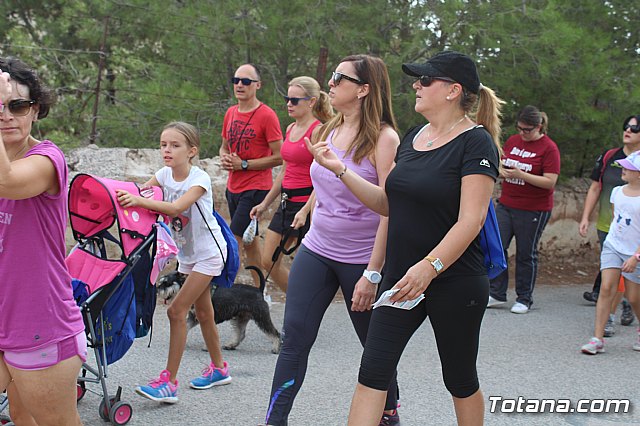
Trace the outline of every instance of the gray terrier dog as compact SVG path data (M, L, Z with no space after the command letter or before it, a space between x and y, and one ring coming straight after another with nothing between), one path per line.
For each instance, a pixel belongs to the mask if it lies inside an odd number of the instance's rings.
M260 288L241 284L235 284L229 288L211 286L211 295L215 316L215 323L219 324L225 321L231 321L234 334L232 340L224 345L222 349L233 350L245 339L246 326L250 320L254 320L257 326L268 336L272 343L272 348L271 352L275 354L279 353L281 344L281 335L273 324L270 314L269 305L264 299L263 293L266 283L265 277L260 269L252 266L245 267L255 271L260 276ZM167 303L177 294L186 279L186 275L175 271L160 278L157 284L158 295ZM199 324L193 305L187 316L187 325L188 331Z

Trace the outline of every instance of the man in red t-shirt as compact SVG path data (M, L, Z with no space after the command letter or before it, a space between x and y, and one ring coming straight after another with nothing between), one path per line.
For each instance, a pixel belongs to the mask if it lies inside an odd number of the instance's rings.
M234 91L238 104L229 108L224 116L220 154L222 167L229 172L226 195L231 217L231 228L238 242L242 259L242 251L246 249L247 263L255 266L260 265L261 254L258 242L255 238L251 244L243 244L242 236L250 221L249 213L253 207L263 201L272 185L272 168L282 163L280 151L283 138L279 121L275 112L257 99L257 91L261 86L259 70L253 64L244 64L237 69L232 80ZM255 284L259 286L258 275L252 272Z

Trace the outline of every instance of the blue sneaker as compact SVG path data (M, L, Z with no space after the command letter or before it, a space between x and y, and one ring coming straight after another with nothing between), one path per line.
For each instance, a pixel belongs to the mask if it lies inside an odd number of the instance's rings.
M167 370L163 370L160 374L159 378L152 381L147 385L143 386L138 386L135 390L138 394L151 400L166 403L173 404L178 402L177 392L178 390L178 383L177 379L174 384L170 382L170 372Z
M224 385L230 383L232 379L228 371L228 363L224 362L224 368L217 368L212 361L208 367L204 369L201 376L190 381L190 387L194 389L200 389L198 390L208 389L214 386Z

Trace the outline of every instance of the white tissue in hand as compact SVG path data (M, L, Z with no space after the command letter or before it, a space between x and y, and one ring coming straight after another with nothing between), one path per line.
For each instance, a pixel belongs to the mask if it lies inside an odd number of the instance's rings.
M415 299L401 302L397 301L395 302L391 302L390 299L400 289L391 289L382 293L378 300L373 304L373 310L381 306L388 306L401 309L410 310L416 306L425 298L424 294L420 294L420 296Z
M253 241L256 235L257 227L257 219L255 218L251 220L251 221L247 228L245 230L243 234L243 242L246 244L251 244Z

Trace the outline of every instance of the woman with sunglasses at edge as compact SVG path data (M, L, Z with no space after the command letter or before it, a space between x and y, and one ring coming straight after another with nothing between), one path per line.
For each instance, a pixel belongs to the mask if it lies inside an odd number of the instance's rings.
M556 143L547 136L548 120L547 115L534 106L525 106L518 114L516 125L518 134L510 136L504 145L502 192L496 210L503 247L506 252L513 237L516 241L515 287L517 298L510 312L517 314L527 313L533 303L533 292L537 276L538 262L538 245L542 234L551 214L554 190L560 171L560 154ZM507 300L509 273L508 268L491 281L490 295L488 307L503 305Z
M488 297L489 283L478 236L484 222L499 169L500 107L503 102L486 86L481 85L475 64L467 55L445 50L423 63L404 64L402 70L416 79L412 86L416 93L415 111L427 119L430 124L415 126L407 132L397 150L395 165L383 187L374 186L359 177L349 166L330 151L324 142L312 147L315 160L331 172L340 174L343 182L365 205L388 218L389 227L384 276L379 291L396 290L391 302L415 300L422 294L426 297L410 310L383 305L374 309L361 362L358 383L352 401L348 424L354 426L376 426L402 352L412 335L428 316L433 328L446 388L451 393L459 425L483 425L484 401L479 385L476 368L480 328ZM425 418L419 424L429 423Z
M309 353L315 341L324 314L337 292L341 289L350 318L360 342L364 345L371 315L371 308L381 276L387 232L387 221L358 201L341 182L344 175L341 171L333 173L313 162L310 170L315 196L311 225L292 264L285 308L283 332L284 338L274 374L265 425L287 425L289 414L305 376ZM390 170L399 140L391 105L391 91L387 67L381 59L368 55L352 55L342 59L329 82L329 99L337 114L319 129L317 139L330 149L356 173L373 186L383 185ZM397 412L397 386L394 374L387 387L391 389L384 405L386 413L379 412L375 425L400 424ZM331 360L327 360L325 372L332 372Z
M273 201L279 196L286 193L286 199L281 198L281 202L268 227L262 251L262 268L270 272L270 275L281 290L286 293L289 271L282 263L282 256L278 255L274 262L273 258L275 251L280 245L284 234L288 236L285 247L296 237L301 238L311 225L308 219L311 205L307 205L313 189L309 172L313 158L306 148L304 138L310 138L318 125L329 120L334 115L327 92L321 91L319 83L311 77L301 76L293 79L289 82L288 93L284 98L289 116L296 120L287 127L280 153L284 162L271 189L263 201L251 210L250 217L259 219ZM298 234L286 233L290 229L299 229Z
M623 123L623 132L622 147L618 147L607 150L598 157L590 177L592 182L587 193L579 227L579 232L582 237L586 237L589 225L589 218L598 204L598 212L596 230L601 250L608 233L613 216L612 206L610 200L612 189L617 186L621 186L625 184L621 177L622 169L615 161L625 158L632 153L640 149L640 115L630 115ZM611 312L604 331L604 337L611 337L615 332L614 320L616 310L624 293L620 288L612 303ZM599 270L591 292L584 292L583 297L588 301L597 302L601 285L601 274ZM621 316L621 325L629 325L633 323L634 317L631 307L627 300L622 300L623 306Z
M87 351L83 320L72 294L71 278L65 264L65 230L67 222L67 197L68 171L63 152L49 140L39 141L31 135L33 123L47 116L54 101L53 93L45 87L35 71L17 58L0 58L0 269L4 278L0 295L0 390L8 389L11 416L16 425L82 425L77 410L76 380Z

